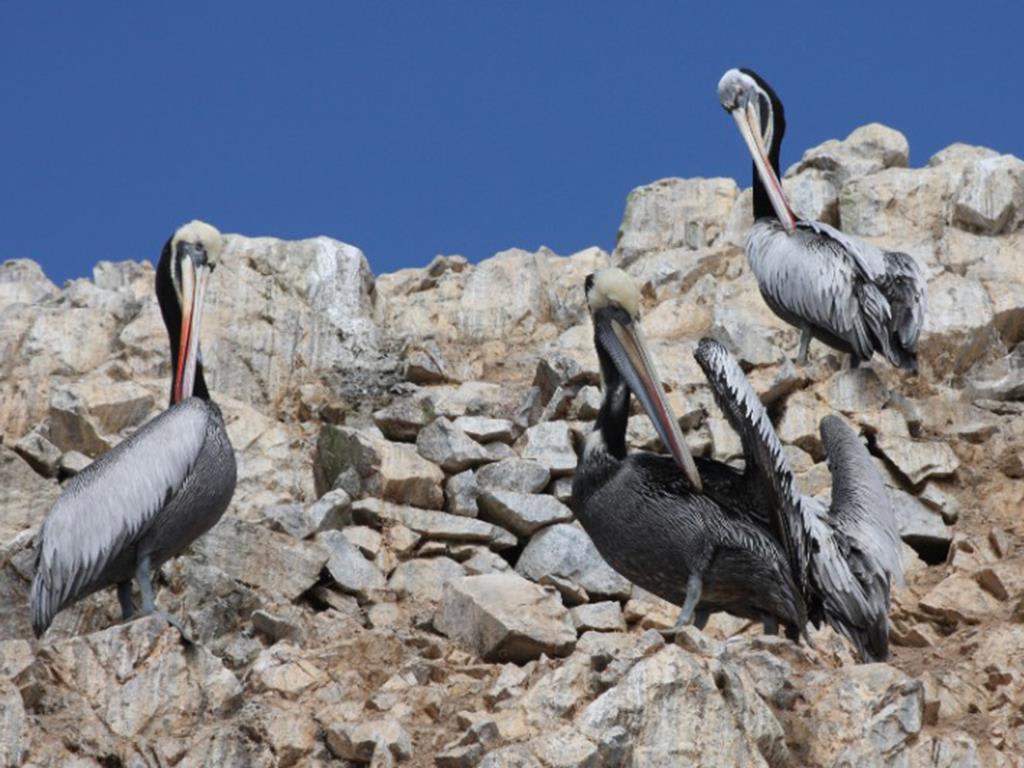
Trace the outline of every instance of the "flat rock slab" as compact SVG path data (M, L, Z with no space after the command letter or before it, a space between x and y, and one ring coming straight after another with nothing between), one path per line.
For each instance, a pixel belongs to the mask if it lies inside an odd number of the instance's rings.
M356 523L379 527L386 521L401 523L409 529L432 539L486 543L495 549L503 549L515 546L518 541L513 534L495 525L476 519L440 512L393 504L376 499L364 499L353 503L353 515Z
M490 452L482 445L473 439L456 424L444 417L440 417L419 432L416 441L416 446L420 456L438 465L447 473L456 473L492 461Z
M618 602L612 601L601 602L581 605L572 608L570 612L573 623L580 633L590 630L608 632L626 631L626 626L622 610Z
M524 550L516 566L517 572L536 582L546 577L571 581L584 589L588 594L616 598L628 598L632 590L631 583L611 568L602 558L587 533L576 525L564 523L547 527L535 535Z
M573 517L570 509L552 496L537 494L527 494L510 491L488 489L479 494L478 503L483 517L492 521L520 536L529 536L539 529L554 523L570 521Z
M515 574L488 574L460 578L446 584L441 603L434 619L434 626L444 634L472 649L485 661L509 661L523 664L542 655L567 656L575 646L576 632L566 610L556 592L545 589Z
M328 553L321 545L310 541L298 541L287 535L275 532L232 516L225 516L220 522L192 545L192 551L198 560L214 566L238 581L261 590L293 600L315 584L328 558Z
M501 419L478 416L460 416L454 420L455 426L461 429L471 438L481 443L497 442L506 443L512 443L515 435L513 421L506 419Z
M882 453L912 485L916 485L931 477L950 477L959 466L959 460L953 450L946 443L931 441L919 441L908 437L883 435L879 435L877 446Z
M515 458L507 458L479 469L476 473L476 484L481 489L499 489L524 493L538 493L546 487L551 477L551 471L539 462Z
M540 423L528 429L521 441L520 452L521 458L534 460L547 468L555 477L572 473L577 465L577 456L573 446L571 432L568 423L561 421Z
M341 531L326 531L316 536L316 541L322 545L329 554L326 566L333 580L342 591L352 594L362 601L368 599L373 591L383 588L385 584L384 576L374 563L367 559L358 548Z

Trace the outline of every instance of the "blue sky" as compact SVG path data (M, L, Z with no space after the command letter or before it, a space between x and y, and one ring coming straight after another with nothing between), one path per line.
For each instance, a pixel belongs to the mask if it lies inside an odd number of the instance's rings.
M796 160L804 148L875 120L907 133L916 166L947 144L961 140L1024 156L1019 35L1024 19L1020 4L871 3L498 2L132 2L58 3L0 1L0 105L0 258L33 257L56 281L87 274L98 259L153 258L177 223L199 216L227 231L295 238L326 234L362 247L376 273L427 263L436 253L462 254L475 261L512 246L568 253L593 244L611 248L629 189L664 176L732 176L749 185L749 160L734 125L718 105L714 88L724 69L751 65L773 83L785 102L789 123L782 165Z

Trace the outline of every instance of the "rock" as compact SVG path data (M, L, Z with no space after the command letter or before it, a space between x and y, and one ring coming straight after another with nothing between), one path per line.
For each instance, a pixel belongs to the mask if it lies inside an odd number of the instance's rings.
M22 531L39 523L43 515L56 501L60 493L60 488L54 481L45 479L35 472L17 453L0 444L0 488L3 488L3 503L0 515L0 542L7 541Z
M931 477L941 478L953 475L959 466L959 460L947 443L915 440L909 437L891 436L884 432L877 437L876 446L881 452L912 485L917 485Z
M21 696L16 686L6 678L0 677L0 766L21 766L30 744L29 722L24 709Z
M627 598L632 590L630 582L613 570L601 557L590 538L583 529L573 524L562 523L547 527L534 536L522 553L516 566L517 572L536 582L551 576L567 580L583 588L589 595L610 598Z
M414 559L399 564L388 581L389 588L402 598L418 605L426 603L435 604L441 600L444 585L448 582L466 575L463 566L447 557L437 557L435 558Z
M783 443L795 445L810 454L817 462L825 458L819 430L820 420L831 412L829 408L810 392L804 390L795 393L786 401L786 409L776 427L779 438Z
M406 381L423 385L438 384L454 381L451 371L451 367L438 346L433 340L428 339L423 341L412 342L404 351L405 367L404 377Z
M379 527L386 521L397 522L416 532L433 539L486 543L497 550L515 546L517 541L515 536L501 528L486 522L445 513L392 504L376 499L365 499L352 504L355 522Z
M556 593L542 588L515 574L510 573L463 577L447 583L433 624L439 631L468 647L485 660L524 663L544 654L562 656L570 653L576 642L576 633L566 611Z
M866 365L852 369L846 369L839 372L830 380L827 398L832 407L850 416L854 416L863 411L881 409L889 401L889 394L874 370Z
M249 682L252 689L257 692L268 692L289 700L296 700L309 690L313 690L325 683L327 679L326 673L315 663L303 657L302 652L298 647L286 641L282 641L262 651L252 665Z
M99 435L96 424L88 412L87 406L83 399L71 388L58 386L51 389L49 407L49 439L62 451L78 450L94 459L110 449L112 445Z
M920 601L921 610L945 624L954 625L958 623L977 624L985 617L998 611L998 602L969 576L959 573L954 573L946 578L928 592Z
M993 327L994 311L987 292L980 282L947 273L928 283L928 307L919 343L919 355L937 371L944 370L958 373L965 371L995 343L995 332Z
M279 595L288 600L293 600L316 583L328 557L327 552L319 543L295 540L288 536L270 531L261 526L241 520L231 515L225 515L210 531L193 543L192 552L198 562L212 565L241 582L269 593Z
M921 683L887 664L866 664L813 675L805 683L808 699L807 705L810 712L830 714L816 719L806 761L814 765L864 765L889 763L900 756L914 740L922 728L924 695Z
M387 439L394 441L414 442L420 430L435 419L437 415L432 402L428 397L412 397L395 400L389 405L373 413L373 421Z
M726 462L732 459L743 456L743 448L739 436L732 428L728 421L724 417L710 416L706 423L711 436L712 448L712 455L715 460Z
M473 470L466 470L448 478L445 484L445 492L446 504L445 508L448 513L468 517L476 517L478 513L478 488L476 476Z
M461 563L467 575L477 575L489 573L499 573L511 570L511 566L504 558L488 549L477 547L472 555Z
M462 416L455 419L454 424L472 439L481 443L499 442L511 444L515 436L514 426L512 420L491 418L479 416Z
M1003 401L1024 400L1024 344L1016 348L1008 355L978 369L972 369L968 374L968 393L971 398Z
M476 482L479 489L505 490L527 494L540 492L546 487L551 477L551 471L543 464L533 461L509 458L480 468L476 474Z
M838 197L837 188L827 172L814 169L809 169L801 173L783 179L783 188L788 202L799 219L823 222L838 227Z
M694 656L677 646L668 646L635 664L619 683L587 705L577 719L578 731L597 745L608 764L623 764L626 759L637 765L690 765L694 766L761 765L781 766L788 763L789 754L782 728L745 673L722 665L709 669Z
M58 292L58 288L48 279L39 265L28 259L13 259L0 262L0 309L17 304L33 304L40 303Z
M370 763L374 765L392 765L390 762L381 763L377 762L381 757L380 752L386 752L394 759L403 760L412 756L412 746L410 737L398 721L390 719L362 722L357 724L342 722L330 722L323 724L327 744L332 754L339 758L360 763Z
M545 422L529 428L522 439L520 454L523 459L533 460L545 467L556 477L572 473L577 466L577 457L572 443L571 432L566 422Z
M579 633L590 630L606 632L626 631L626 625L619 603L612 601L606 601L576 606L570 610L570 615L574 625Z
M868 175L889 168L906 168L909 160L909 144L901 132L877 123L873 123L855 129L844 141L830 140L805 151L799 163L787 170L785 175L787 181L794 180L809 171L816 170L838 190L850 179Z
M695 250L714 244L724 231L739 190L732 179L664 179L630 191L612 258L613 266L626 267L647 253L679 248Z
M47 731L64 730L75 733L77 745L86 745L93 754L127 754L133 745L162 737L171 723L181 734L196 730L207 721L232 714L241 701L242 685L220 661L198 643L187 650L181 644L179 632L157 617L147 617L92 634L43 645L30 672L36 685L35 705L40 713L60 713L49 717Z
M953 179L945 170L938 168L909 169L904 167L891 167L866 176L850 179L841 186L839 197L839 215L844 233L860 237L872 238L876 245L892 247L898 243L907 251L907 244L926 242L941 235L946 222ZM910 252L921 261L920 254L914 253L915 248L911 247ZM934 263L934 256L929 253L927 261Z
M422 458L412 446L389 442L351 428L328 425L321 430L318 442L316 472L318 489L336 487L339 478L352 469L359 479L359 489L344 488L351 495L373 495L401 504L409 504L432 509L440 509L443 505L443 473L435 464Z
M32 468L36 472L44 477L51 478L56 476L60 459L62 452L37 428L28 433L13 445L14 451L26 461Z
M337 587L364 602L370 599L375 591L381 589L385 586L384 576L376 566L369 560L339 531L326 531L317 535L316 540L329 554L326 565L327 570Z
M478 501L481 513L484 518L492 521L520 536L529 536L542 527L555 523L570 521L573 513L567 507L552 496L533 494L526 494L496 489L485 489L480 494Z
M891 488L889 490L901 538L918 549L946 549L952 540L952 531L944 522L941 515L917 498L899 489Z
M444 417L440 417L419 432L416 442L417 450L422 457L438 465L448 473L457 473L490 461L490 455L484 447L471 438L460 428Z
M306 510L299 504L282 504L280 505L273 505L262 510L259 522L274 531L287 534L297 539L302 539L312 535L316 531L306 516Z
M351 510L352 500L347 492L340 488L328 492L318 500L305 511L305 516L309 530L307 536L315 532L343 528L352 522Z
M383 545L383 536L374 529L364 526L349 525L340 531L349 542L359 549L363 556L369 559L373 559L381 552Z
M596 419L603 401L603 396L598 386L586 385L577 392L567 413L570 419L587 421Z
M953 224L962 228L988 235L996 235L1019 227L1024 220L1024 161L1010 155L1001 155L979 159L967 166L954 199Z
M77 451L68 451L61 456L58 468L58 475L63 478L71 477L79 473L92 463L92 459L85 455Z

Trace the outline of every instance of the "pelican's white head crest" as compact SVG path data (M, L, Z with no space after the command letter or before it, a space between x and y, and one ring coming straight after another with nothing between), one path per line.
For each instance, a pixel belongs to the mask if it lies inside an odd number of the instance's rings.
M639 317L641 301L641 293L639 287L634 279L621 269L615 268L608 268L599 271L589 276L585 284L588 303L592 313L604 307L611 305L618 305L628 313L634 319Z
M724 73L718 84L718 97L723 108L730 112L742 105L742 98L758 87L754 79L737 68L733 68Z
M216 265L223 250L224 240L222 235L218 229L208 223L198 220L193 220L178 228L172 237L171 248L172 255L177 253L177 247L180 242L190 243L201 246L205 251L210 266Z

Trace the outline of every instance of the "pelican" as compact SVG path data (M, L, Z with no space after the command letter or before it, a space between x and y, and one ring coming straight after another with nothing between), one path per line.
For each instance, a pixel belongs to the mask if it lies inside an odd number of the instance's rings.
M822 619L850 640L865 661L882 661L888 658L888 619L891 583L903 584L901 546L891 499L873 462L856 433L841 419L830 414L821 420L819 427L832 479L831 507L800 493L780 443L766 411L733 356L717 341L702 339L694 355L704 372L720 408L741 439L745 460L745 475L750 487L770 514L753 518L767 525L785 550L812 623L819 627Z
M784 550L765 526L732 511L742 474L724 465L700 473L684 442L639 327L640 293L634 281L620 269L607 269L587 277L585 286L602 378L603 401L592 432L588 435L573 482L571 504L576 516L610 566L637 585L681 607L675 629L693 622L702 627L709 613L721 610L764 623L771 632L781 623L792 641L806 631L806 610ZM625 440L631 393L638 398L672 457L644 452L627 454Z
M72 478L42 524L37 543L37 558L30 599L32 626L37 637L43 634L59 611L94 592L115 584L124 619L156 613L181 630L179 622L154 607L152 574L168 559L177 555L219 520L233 496L236 480L236 463L220 409L210 398L203 374L199 345L204 296L209 275L213 272L223 247L222 235L213 227L197 220L180 227L164 245L156 272L156 293L169 338L173 372L169 408ZM137 613L132 600L132 577L139 583L142 605Z
M731 69L724 74L718 85L719 100L724 109L732 115L753 158L753 213L755 220L745 242L746 255L765 301L775 314L801 331L798 361L805 364L812 336L835 349L850 353L853 368L879 351L895 366L917 371L916 349L926 307L926 282L916 261L904 252L884 251L821 222L798 220L788 205L779 178L779 155L786 124L782 102L764 79L750 69Z

